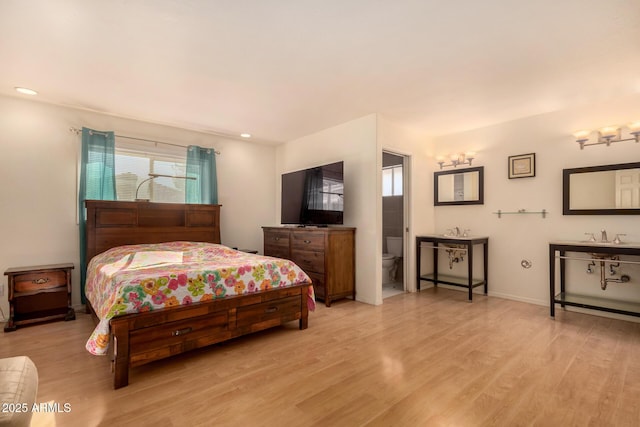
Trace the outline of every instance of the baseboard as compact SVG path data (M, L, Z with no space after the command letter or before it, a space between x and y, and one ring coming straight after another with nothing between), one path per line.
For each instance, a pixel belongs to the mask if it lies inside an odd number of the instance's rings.
M556 306L555 312L564 311L598 316L605 318L628 321L636 323L640 323L640 317L626 315L597 310L583 308L570 306L565 306L564 309L557 304ZM513 295L493 292L489 292L489 296L522 302L542 306L549 307L550 301L548 300L543 301L535 299L519 297Z
M588 309L584 308L567 306L563 309L558 305L556 305L556 313L559 310L570 312L593 315L605 318L628 321L636 323L640 323L640 317L623 315L624 314L611 313L603 311ZM488 296L521 302L540 306L549 307L549 300L541 300L513 295L499 292L489 291ZM439 284L438 287L442 287L448 289L461 292L469 292L465 289L460 287L450 286ZM474 294L483 294L482 289L479 287L474 289ZM432 283L431 285L420 288L423 289L433 287Z
M495 297L527 303L542 306L549 306L549 300L538 300L536 299L517 296L510 294L489 291L489 296Z

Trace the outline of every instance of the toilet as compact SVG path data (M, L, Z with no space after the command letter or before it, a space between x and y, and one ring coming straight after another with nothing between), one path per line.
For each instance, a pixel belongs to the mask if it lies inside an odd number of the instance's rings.
M395 281L398 263L403 254L402 245L402 237L387 236L386 239L388 253L382 253L382 283L385 284L394 283Z

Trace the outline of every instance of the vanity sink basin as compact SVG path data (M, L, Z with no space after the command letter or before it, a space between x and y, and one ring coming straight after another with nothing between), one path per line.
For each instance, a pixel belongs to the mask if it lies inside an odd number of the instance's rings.
M595 259L608 259L612 257L613 256L612 254L598 253L589 253L590 256Z
M466 245L462 244L442 243L441 244L441 245L447 248L454 249L466 249L467 247ZM448 239L462 240L465 240L469 239L469 236L464 237L462 236L454 236L444 235L442 236Z
M613 247L624 246L625 244L624 242L620 242L616 243L612 242L601 242L585 241L581 241L580 243L587 246L602 247ZM588 254L595 259L610 259L615 254L600 253L594 252Z
M441 243L441 246L451 249L457 249L466 250L467 248L467 246L463 244L442 243Z
M625 242L613 243L615 242L596 242L585 240L587 241L581 241L578 243L590 246L612 247L623 246L629 244Z

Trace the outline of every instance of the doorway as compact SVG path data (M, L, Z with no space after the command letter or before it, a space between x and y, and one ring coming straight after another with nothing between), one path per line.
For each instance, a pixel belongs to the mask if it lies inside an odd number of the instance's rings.
M388 151L383 151L382 162L382 249L382 299L388 298L405 292L407 279L407 258L406 254L407 224L407 199L406 195L407 184L408 156Z

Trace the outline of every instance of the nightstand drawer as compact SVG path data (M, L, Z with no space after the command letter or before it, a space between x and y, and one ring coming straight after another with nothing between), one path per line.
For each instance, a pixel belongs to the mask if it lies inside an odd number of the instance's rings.
M29 273L17 275L14 278L14 292L18 293L42 291L67 286L67 275L65 271L45 271L43 272Z
M16 298L14 304L14 311L15 313L27 315L31 313L42 312L59 309L61 313L66 313L68 309L67 304L67 296L66 292L53 292L51 293L40 293L19 298Z

